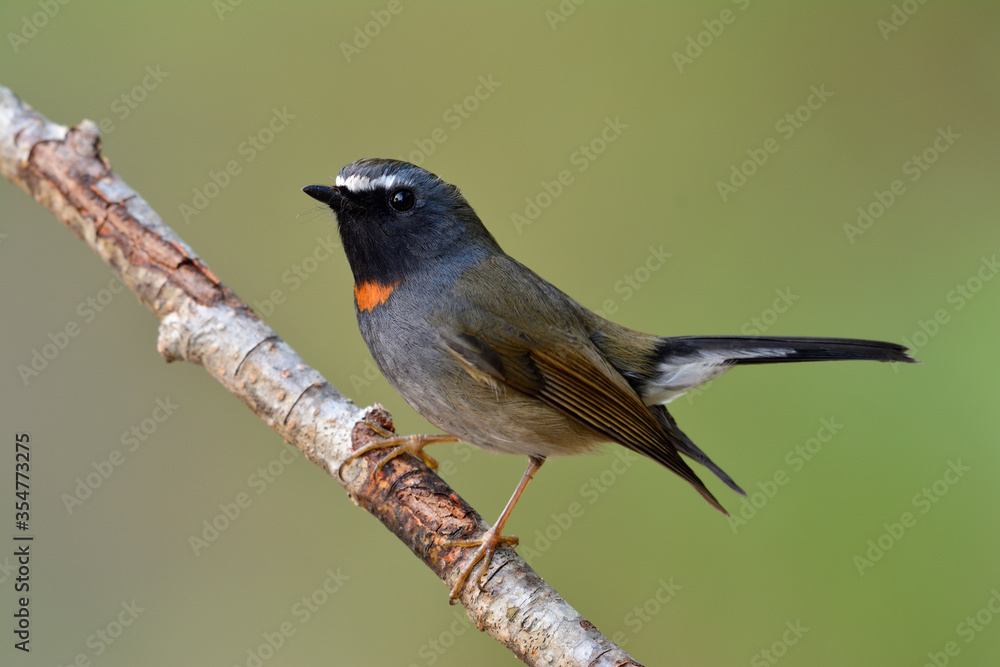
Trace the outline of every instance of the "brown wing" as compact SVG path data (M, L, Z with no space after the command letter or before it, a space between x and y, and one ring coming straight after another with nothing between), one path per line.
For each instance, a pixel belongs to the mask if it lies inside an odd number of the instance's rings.
M680 455L672 435L660 425L620 373L605 360L589 341L581 341L575 345L553 345L542 348L514 336L497 336L489 343L480 336L466 332L440 331L442 342L474 377L501 383L523 393L537 398L625 447L654 459L693 485L709 503L722 512L726 512Z

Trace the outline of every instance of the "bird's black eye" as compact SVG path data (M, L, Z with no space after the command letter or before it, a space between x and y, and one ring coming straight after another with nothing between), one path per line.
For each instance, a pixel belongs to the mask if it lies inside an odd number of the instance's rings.
M415 197L411 190L405 189L399 189L390 194L389 199L390 206L394 209L400 212L410 210L415 205Z

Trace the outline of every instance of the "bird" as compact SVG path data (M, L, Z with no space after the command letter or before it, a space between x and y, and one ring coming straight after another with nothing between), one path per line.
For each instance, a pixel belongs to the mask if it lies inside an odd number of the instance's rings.
M354 279L355 309L359 330L377 366L394 390L420 415L445 433L427 436L401 436L376 428L382 439L351 454L339 471L373 449L388 448L394 450L371 472L376 475L393 456L410 453L435 469L437 463L422 450L428 444L462 441L493 452L528 456L528 466L498 520L477 540L444 542L445 547L477 548L450 591L453 604L476 567L485 560L477 582L480 589L499 545L517 546L517 538L502 532L525 488L549 457L593 452L609 441L652 459L689 483L716 510L727 512L683 457L699 463L739 495L747 494L680 429L665 404L737 366L811 361L850 360L914 363L904 346L888 342L843 338L756 336L659 336L628 329L593 312L504 252L458 188L417 165L393 159L362 159L343 166L332 185L308 185L301 190L332 210Z

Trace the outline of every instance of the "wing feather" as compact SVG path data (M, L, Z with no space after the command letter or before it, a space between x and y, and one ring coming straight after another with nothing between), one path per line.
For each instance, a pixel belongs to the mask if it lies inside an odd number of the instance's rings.
M625 379L593 347L589 340L553 349L534 345L517 336L494 336L492 343L473 333L444 330L440 334L441 341L462 363L463 367L476 377L483 376L540 400L615 442L655 460L693 485L709 503L725 514L724 509L678 453L680 442L659 423Z

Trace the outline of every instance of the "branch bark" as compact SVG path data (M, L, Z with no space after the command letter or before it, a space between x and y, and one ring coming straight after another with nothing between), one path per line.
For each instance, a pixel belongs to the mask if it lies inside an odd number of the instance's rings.
M423 463L409 456L397 457L374 477L369 473L386 452L373 451L351 467L361 471L346 483L339 480L336 472L349 454L376 436L362 421L375 422L391 430L391 416L379 405L361 410L308 365L234 293L225 286L148 204L116 175L101 154L97 126L88 119L71 128L52 123L0 85L0 173L27 192L85 241L160 320L158 350L167 361L183 360L199 364L279 434L343 485L351 499L379 519L450 587L472 553L472 549L441 547L442 542L479 537L488 527L480 516ZM466 584L460 597L471 620L529 665L639 665L548 586L513 550L503 548L494 557L484 591Z

